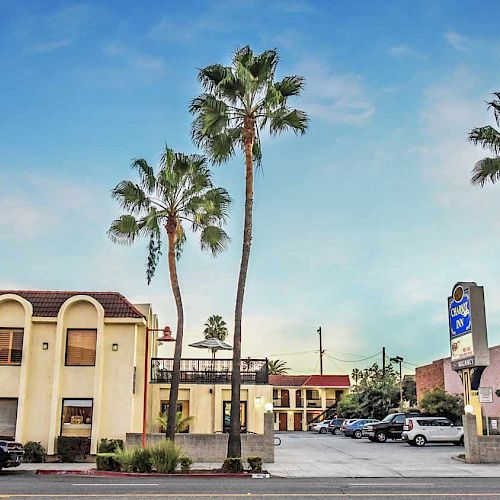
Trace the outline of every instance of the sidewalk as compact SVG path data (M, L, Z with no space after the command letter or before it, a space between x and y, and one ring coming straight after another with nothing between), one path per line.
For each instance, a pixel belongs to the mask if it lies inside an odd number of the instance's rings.
M78 472L88 471L96 468L96 463L64 463L53 462L49 463L23 463L18 467L9 470L24 471L30 471L43 470L52 471L56 470L69 471L80 471ZM216 469L221 467L221 463L194 463L191 469L204 470Z

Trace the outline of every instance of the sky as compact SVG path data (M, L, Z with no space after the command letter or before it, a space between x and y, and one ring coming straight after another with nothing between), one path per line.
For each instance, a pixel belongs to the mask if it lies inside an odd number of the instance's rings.
M500 344L500 186L472 187L469 182L471 168L485 153L466 140L471 128L495 123L485 103L500 86L500 38L497 21L500 9L499 1L485 0L480 5L468 0L420 1L195 0L191 1L44 1L0 0L0 289L22 289L119 291L135 303L151 302L162 326L176 323L165 254L150 287L146 281L146 240L127 248L113 244L105 234L112 220L121 214L109 191L122 179L135 178L129 163L140 156L155 166L165 145L186 153L198 152L190 139L189 101L201 93L196 70L212 63L228 64L235 49L249 43L256 52L277 47L280 57L277 77L298 73L307 79L303 95L292 103L310 115L309 131L303 136L263 137L263 165L255 179L254 237L244 306L243 356L283 358L295 373L319 373L317 327L323 327L324 373L346 373L381 360L380 349L385 345L388 356L403 356L405 372L449 354L446 299L456 281L474 281L484 286L490 346ZM243 217L244 175L242 156L238 155L226 165L213 167L215 185L227 187L234 201L227 230L232 240L229 250L215 259L201 250L196 235L190 234L178 267L186 317L185 346L202 338L203 324L211 314L222 314L232 331ZM185 356L205 356L205 352L185 347ZM171 345L162 354L172 355Z

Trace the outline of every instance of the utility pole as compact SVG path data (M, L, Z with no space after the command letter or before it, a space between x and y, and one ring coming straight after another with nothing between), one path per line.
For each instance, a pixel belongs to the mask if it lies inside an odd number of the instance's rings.
M402 378L402 363L404 360L402 357L398 356L395 357L390 359L391 362L399 363L399 375L400 395L400 412L404 411L403 410L403 399Z
M386 352L385 347L386 346L382 347L382 368L383 380L385 379L386 363Z
M322 348L322 329L320 325L317 330L318 335L319 334L320 354L320 374L323 375L323 356L324 352Z

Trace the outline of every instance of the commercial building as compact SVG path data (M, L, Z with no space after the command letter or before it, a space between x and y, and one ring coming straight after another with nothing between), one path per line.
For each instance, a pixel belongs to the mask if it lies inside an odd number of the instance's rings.
M334 411L338 401L350 390L350 381L348 375L270 375L269 380L273 388L273 398L275 425L275 430L286 431L299 431L306 430L309 423L326 418Z
M451 359L448 357L439 359L427 365L417 367L415 371L417 398L419 401L424 393L439 387L443 388L448 394L463 394L463 388L461 379L458 373L453 370L451 366ZM489 417L496 417L500 416L500 345L490 347L490 364L484 371L481 377L481 382L479 386L492 389L493 397L493 403L482 403L482 409L483 415Z
M45 446L49 455L55 454L57 436L78 436L90 438L90 452L95 454L100 438L125 438L127 433L158 432L162 430L158 417L167 410L173 359L158 358L158 341L162 334L158 328L157 319L148 304L133 305L118 292L75 292L17 291L0 291L0 437L13 438L20 442L39 441ZM194 416L189 433L217 433L227 431L230 417L231 360L185 359L181 363L181 383L178 400L178 409L183 416ZM260 434L264 432L264 407L273 399L267 373L267 360L243 359L241 369L243 382L241 392L242 430Z

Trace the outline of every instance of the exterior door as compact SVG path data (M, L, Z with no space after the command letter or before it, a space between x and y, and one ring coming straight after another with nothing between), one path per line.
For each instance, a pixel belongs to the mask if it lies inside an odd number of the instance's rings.
M295 413L294 416L294 431L302 431L302 413Z
M288 429L287 418L287 414L285 413L280 413L279 416L279 430L282 431L287 431Z
M281 393L281 406L286 408L290 406L289 393L289 391L285 389L284 391L282 388Z
M393 420L389 428L389 433L391 436L395 436L397 437L401 436L405 422L405 416L403 415L397 415Z

